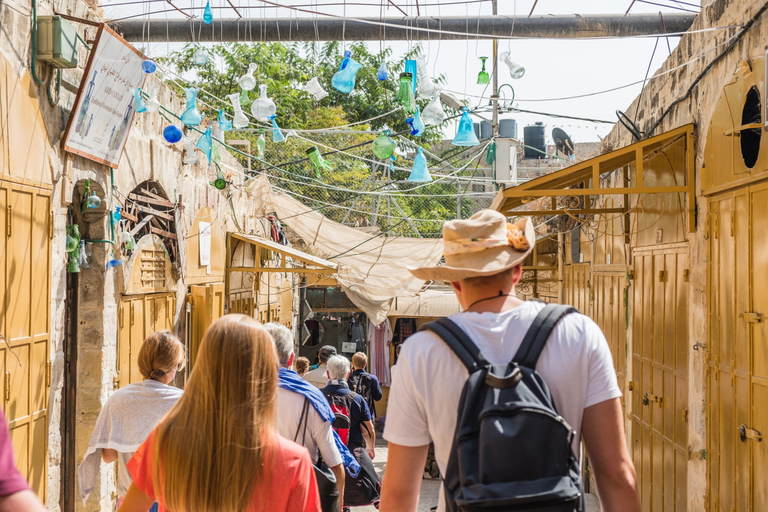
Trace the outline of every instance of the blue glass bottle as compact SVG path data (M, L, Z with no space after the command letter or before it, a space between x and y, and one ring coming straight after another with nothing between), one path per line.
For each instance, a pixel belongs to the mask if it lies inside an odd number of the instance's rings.
M192 127L199 125L203 118L196 105L197 96L199 91L195 88L186 88L184 89L186 96L187 104L187 108L181 116L181 121L185 126Z
M463 113L459 123L459 127L455 136L452 142L453 145L460 146L472 146L479 145L479 142L475 134L473 124L469 114L470 112L469 108L463 106Z
M423 149L419 146L417 155L416 155L411 173L407 181L412 182L430 182L433 180L429 172L426 158L423 153Z
M350 93L355 88L355 80L356 74L362 66L360 63L351 58L351 51L346 50L338 72L335 73L332 78L332 86L344 94Z

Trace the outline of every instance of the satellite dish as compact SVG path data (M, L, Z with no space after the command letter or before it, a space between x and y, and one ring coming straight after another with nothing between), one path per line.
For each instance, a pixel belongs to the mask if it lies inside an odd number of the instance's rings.
M557 151L561 153L566 156L572 156L574 153L574 146L573 142L570 137L565 131L560 128L554 128L552 131L552 137L554 141Z

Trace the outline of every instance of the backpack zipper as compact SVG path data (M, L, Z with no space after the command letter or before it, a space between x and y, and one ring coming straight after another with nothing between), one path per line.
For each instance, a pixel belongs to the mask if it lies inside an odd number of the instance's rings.
M480 422L488 416L509 416L521 412L526 412L539 414L547 416L561 424L564 427L570 432L574 432L573 428L568 423L562 416L542 408L528 407L518 407L506 411L498 410L493 410L485 412L479 418Z

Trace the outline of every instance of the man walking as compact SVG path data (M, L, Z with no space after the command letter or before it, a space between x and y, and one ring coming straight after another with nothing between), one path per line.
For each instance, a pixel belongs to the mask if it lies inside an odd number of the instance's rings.
M345 479L344 466L345 454L347 462L352 462L354 458L336 436L331 426L334 416L322 393L305 381L290 369L295 357L292 333L284 326L277 323L268 323L263 325L273 339L280 367L278 371L279 385L277 396L277 425L278 433L283 437L304 445L308 450L315 465L320 458L334 474L339 495L338 502L338 512L342 512ZM327 497L321 496L323 503L323 512L332 512L326 509Z
M321 390L333 409L339 411L336 416L343 415L348 418L348 425L342 426L349 430L346 432L338 432L343 439L348 435L347 445L351 451L359 447L364 447L370 459L374 459L375 455L374 449L375 437L371 414L367 404L362 396L349 390L346 380L350 372L350 363L344 356L332 356L327 362L328 385Z
M322 347L318 353L319 364L318 368L308 372L303 378L318 388L322 388L326 386L328 379L326 375L327 369L327 362L329 358L337 354L336 348L329 345L327 345Z
M545 305L537 302L524 302L515 296L515 287L521 276L523 262L532 250L536 238L532 224L528 218L508 225L504 216L492 210L482 210L468 219L445 222L443 230L445 265L436 267L408 268L414 276L426 280L450 282L463 311L448 318L464 331L491 364L507 366L516 354L528 329ZM586 316L574 313L563 316L547 340L534 368L548 386L558 413L575 432L571 448L578 458L581 434L596 477L602 509L607 512L640 510L635 471L625 443L620 396L608 346L599 328ZM469 374L467 368L442 339L431 331L416 333L404 344L390 395L384 436L389 442L388 463L383 485L380 511L389 512L412 512L416 510L425 460L430 442L434 442L436 459L442 475L446 475L457 423L457 406ZM438 512L446 511L445 489L441 488ZM517 453L511 449L506 457L511 465Z
M348 388L352 391L362 395L368 405L372 415L372 420L377 417L375 406L375 401L381 400L382 394L380 384L377 377L364 371L367 365L367 357L365 353L361 352L356 352L352 358L352 364L353 370L347 380Z

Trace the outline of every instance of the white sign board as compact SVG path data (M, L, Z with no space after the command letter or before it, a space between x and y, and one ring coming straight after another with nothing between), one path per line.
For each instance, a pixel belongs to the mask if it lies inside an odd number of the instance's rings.
M142 63L147 58L108 27L102 24L90 55L62 143L64 150L117 169L129 131L135 108L133 91L143 86L146 75L142 68Z
M210 265L211 251L211 224L206 222L199 222L198 232L199 230L199 244L200 266L206 266Z

